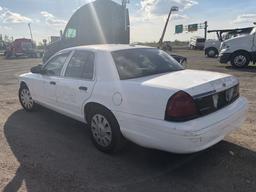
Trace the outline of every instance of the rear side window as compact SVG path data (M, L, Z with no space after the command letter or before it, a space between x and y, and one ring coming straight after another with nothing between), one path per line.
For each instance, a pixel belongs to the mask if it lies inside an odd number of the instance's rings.
M79 79L85 79L89 80L93 79L94 65L94 53L87 51L76 51L72 57L66 69L65 76L66 77L74 78Z
M118 71L120 79L122 80L142 77L152 75L163 73L171 72L179 70L182 70L183 68L178 62L166 53L165 52L158 49L148 48L139 48L135 49L130 49L111 52Z

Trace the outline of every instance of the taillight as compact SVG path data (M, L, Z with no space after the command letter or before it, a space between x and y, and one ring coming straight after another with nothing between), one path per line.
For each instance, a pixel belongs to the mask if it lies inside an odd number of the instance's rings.
M199 114L195 103L192 97L187 93L183 91L178 91L180 92L175 93L169 100L167 104L165 116L165 120L174 121L186 121L194 118L198 116Z

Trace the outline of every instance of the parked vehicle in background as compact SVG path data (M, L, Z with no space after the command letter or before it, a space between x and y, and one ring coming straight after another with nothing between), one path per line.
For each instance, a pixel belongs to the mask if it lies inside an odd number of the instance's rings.
M210 39L206 40L205 44L205 48L204 48L206 57L207 56L213 58L219 55L220 45L221 47L221 42L222 42L229 39L233 37L239 36L244 34L248 34L252 31L253 27L249 27L245 28L230 29L214 30L209 30L208 33L216 33L217 37L217 39Z
M122 5L117 3L110 0L96 0L96 1L88 3L77 10L70 19L68 23L60 40L48 45L46 48L45 53L43 58L43 62L46 62L52 55L61 50L67 48L71 47L84 45L103 44L130 44L130 27L129 14L128 10L125 6L125 4Z
M194 36L196 37L192 37L190 40L189 45L190 49L196 49L203 50L205 45L205 38L201 37Z
M256 36L255 38L256 32L256 26L251 32L250 34L244 35L239 36L222 42L221 46L220 57L220 63L226 63L230 62L232 66L239 68L247 67L248 66L250 62L256 63Z
M11 43L8 45L4 53L4 54L7 59L10 58L24 56L35 58L38 57L42 57L43 54L44 53L36 50L36 46L32 40L30 39L22 38L20 39L16 39Z
M247 100L239 94L239 80L230 75L213 72L186 70L174 59L162 50L150 47L125 45L94 45L69 48L56 53L47 63L32 68L31 72L20 76L20 82L19 97L21 104L26 111L33 111L37 103L82 122L87 122L90 128L91 138L96 147L103 152L114 152L122 146L126 138L142 146L177 153L190 153L203 150L217 143L233 130L238 129L246 118L247 108Z
M5 52L6 48L6 43L4 41L0 41L0 52L1 54Z

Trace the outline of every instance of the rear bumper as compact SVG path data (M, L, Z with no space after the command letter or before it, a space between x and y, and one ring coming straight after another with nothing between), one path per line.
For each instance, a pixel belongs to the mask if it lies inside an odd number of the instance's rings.
M186 122L178 123L159 120L136 116L119 112L115 114L120 125L121 130L124 136L130 140L142 146L176 153L192 153L206 149L224 139L224 137L232 131L238 129L244 121L246 117L248 105L246 99L242 97L230 105L214 113L197 119Z
M228 63L230 61L231 53L220 53L219 60L220 63Z

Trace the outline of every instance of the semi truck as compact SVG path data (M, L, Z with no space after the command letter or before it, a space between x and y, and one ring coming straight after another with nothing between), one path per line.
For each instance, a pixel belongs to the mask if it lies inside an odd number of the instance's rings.
M248 27L246 28L226 29L216 30L209 30L208 33L216 33L217 37L217 39L208 39L207 41L206 39L204 51L205 49L205 54L207 57L214 58L218 56L219 54L220 47L222 42L228 39L238 36L246 34L248 34L252 31L253 27Z
M102 44L130 44L130 29L129 12L126 6L126 0L123 0L121 4L114 2L110 0L96 0L96 1L88 3L83 6L76 11L72 16L66 26L63 34L60 40L50 44L46 47L43 59L43 62L47 61L52 55L60 50L71 47L83 45Z
M246 34L223 41L221 45L221 49L219 57L220 63L228 63L230 62L233 67L239 68L243 68L248 66L251 61L254 65L256 62L256 27L254 27L250 33Z
M42 57L43 53L42 51L36 49L36 46L34 42L30 39L22 38L18 38L20 39L15 39L13 42L6 46L6 51L5 49L4 55L6 59L18 57L23 56L34 58L38 57Z

